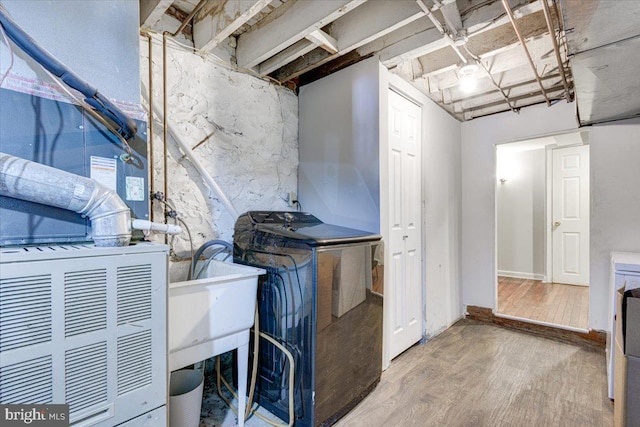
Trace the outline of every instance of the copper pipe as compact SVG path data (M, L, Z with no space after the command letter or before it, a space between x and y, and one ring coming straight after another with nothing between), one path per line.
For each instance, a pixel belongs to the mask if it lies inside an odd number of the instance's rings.
M177 30L173 33L166 31L162 33L163 39L162 49L163 51L163 184L164 200L168 201L168 162L168 147L167 138L168 134L167 113L167 35L174 37L179 34L201 9L206 4L207 0L201 0L183 22ZM168 244L168 237L165 233L165 244ZM165 214L164 219L164 223L167 224L167 217ZM150 90L150 103L152 97L151 88ZM153 114L153 110L151 108L151 114Z
M546 0L540 0L543 6L543 10L548 29L552 42L553 47L558 65L563 84L565 91L565 97L567 102L571 102L571 98L562 60L557 41L555 35L555 31L552 24L550 12L549 7Z
M163 32L163 46L162 44L163 51L163 93L163 186L164 200L166 201L168 197L168 180L167 161L168 157L167 128L167 54L167 37L168 32ZM168 220L166 215L164 215L164 223L167 224ZM165 244L168 244L168 237L165 233Z
M532 70L537 81L541 89L542 94L544 97L548 106L552 104L551 103L547 95L544 87L536 69L524 39L521 34L517 26L513 12L508 4L507 0L502 0L503 6L507 14L515 32L525 52Z
M148 38L148 69L149 99L148 103L149 109L148 140L148 148L149 182L148 188L150 189L149 193L151 193L151 189L154 188L154 149L153 140L154 136L153 131L154 126L153 105L153 64L152 60L153 56L152 49L152 38L149 32L142 33ZM154 223L154 211L150 197L149 201L150 219Z

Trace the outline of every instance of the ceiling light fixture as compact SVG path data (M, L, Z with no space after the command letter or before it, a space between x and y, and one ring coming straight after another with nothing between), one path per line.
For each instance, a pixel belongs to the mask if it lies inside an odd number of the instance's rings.
M470 92L474 90L477 85L477 81L474 75L478 69L478 65L471 63L467 63L459 68L458 72L459 76L459 85L460 89L464 92Z

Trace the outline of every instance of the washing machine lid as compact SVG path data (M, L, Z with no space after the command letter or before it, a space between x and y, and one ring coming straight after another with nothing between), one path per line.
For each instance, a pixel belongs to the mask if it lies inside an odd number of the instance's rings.
M333 245L377 241L381 239L380 235L360 230L324 223L313 215L305 212L262 211L253 211L248 213L256 230L290 239L298 240L313 246Z

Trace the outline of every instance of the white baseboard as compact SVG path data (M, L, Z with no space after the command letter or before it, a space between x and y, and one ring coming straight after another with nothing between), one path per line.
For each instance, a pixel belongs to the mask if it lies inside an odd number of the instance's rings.
M526 279L537 280L544 280L545 277L544 274L539 274L523 272L516 272L512 271L498 270L497 275L514 278Z

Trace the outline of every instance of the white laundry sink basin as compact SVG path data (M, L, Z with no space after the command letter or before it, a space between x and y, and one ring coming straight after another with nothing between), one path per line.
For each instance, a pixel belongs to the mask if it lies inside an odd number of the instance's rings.
M264 270L247 266L212 260L203 279L172 283L169 285L168 324L169 370L173 371L220 354L240 347L249 343L249 330L254 322L258 276L265 273Z

